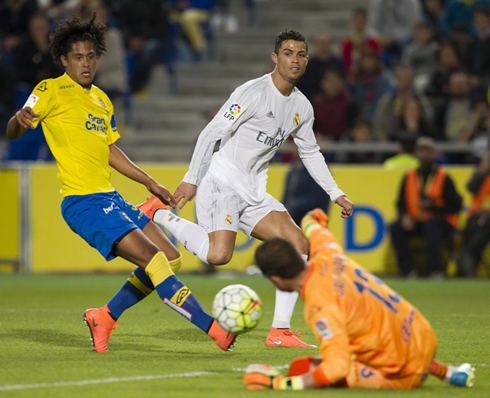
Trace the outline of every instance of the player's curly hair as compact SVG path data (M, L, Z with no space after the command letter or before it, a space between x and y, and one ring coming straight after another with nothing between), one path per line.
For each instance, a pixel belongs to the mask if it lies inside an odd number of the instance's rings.
M282 31L277 35L275 43L274 54L278 54L283 42L289 40L304 42L306 46L306 50L308 53L308 45L305 38L300 32L290 29L286 28L286 29Z
M273 238L262 243L257 249L255 255L255 262L262 272L264 276L268 277L273 276L278 276L285 279L291 279L298 275L305 267L305 262L296 249L290 242L281 238Z
M73 43L84 41L89 41L93 43L97 59L106 52L105 32L106 28L104 25L95 23L96 14L95 13L90 21L81 21L78 17L74 16L61 22L51 37L50 48L51 54L55 63L62 66L60 58L62 55L67 57L72 48Z

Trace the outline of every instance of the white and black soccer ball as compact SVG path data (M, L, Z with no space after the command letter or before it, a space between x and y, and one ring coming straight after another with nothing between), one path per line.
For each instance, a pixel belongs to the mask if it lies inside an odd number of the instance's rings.
M262 312L262 305L259 297L256 292L246 285L238 284L227 286L218 292L213 303L213 313L214 317L222 328L229 332L237 334L244 333L249 331L256 327L260 319Z

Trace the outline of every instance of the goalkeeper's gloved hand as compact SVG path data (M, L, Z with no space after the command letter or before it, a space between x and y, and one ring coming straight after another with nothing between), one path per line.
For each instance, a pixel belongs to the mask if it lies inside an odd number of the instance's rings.
M263 389L286 390L303 390L303 384L301 376L289 377L285 377L277 370L268 365L253 364L255 365L249 365L246 369L246 374L244 377L244 382L247 389Z
M315 208L315 209L307 213L305 217L309 216L316 221L321 225L324 227L328 227L328 224L329 218L325 212L321 209L319 208Z
M322 209L316 208L306 214L303 218L301 222L301 227L306 237L309 238L314 230L328 227L328 221L329 219Z

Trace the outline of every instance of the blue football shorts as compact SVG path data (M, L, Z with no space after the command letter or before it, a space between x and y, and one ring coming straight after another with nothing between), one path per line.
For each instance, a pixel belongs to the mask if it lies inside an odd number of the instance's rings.
M88 244L96 249L109 261L115 258L115 248L122 238L136 228L143 229L150 220L148 216L142 212L135 206L124 200L116 190L112 192L91 194L76 196L68 196L64 198L61 205L62 215L64 219L71 229L85 240Z

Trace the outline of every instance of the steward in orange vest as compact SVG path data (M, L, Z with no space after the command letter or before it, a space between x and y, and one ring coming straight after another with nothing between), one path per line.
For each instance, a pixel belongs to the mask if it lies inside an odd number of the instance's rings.
M468 190L473 194L472 200L468 212L468 218L467 223L463 231L463 247L457 258L458 269L464 275L470 277L475 277L483 253L490 240L490 151L489 149L472 176L467 186Z
M435 145L432 139L426 137L422 137L417 140L415 155L420 159L420 168L408 171L402 182L397 204L399 217L390 227L391 238L394 246L401 276L411 275L414 271L409 244L410 235L417 235L422 236L425 242L426 275L433 276L443 276L441 256L441 249L445 238L451 237L457 222L457 217L462 205L462 198L457 192L453 181L444 168L437 165Z

